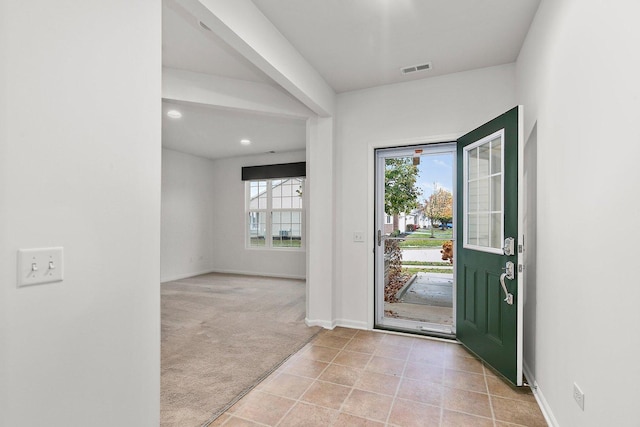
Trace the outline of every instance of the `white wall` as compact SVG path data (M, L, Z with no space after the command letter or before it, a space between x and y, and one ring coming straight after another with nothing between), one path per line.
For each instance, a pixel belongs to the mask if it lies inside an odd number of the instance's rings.
M640 290L635 272L640 236L637 220L640 204L637 198L640 173L637 162L640 157L640 130L638 123L640 108L640 87L637 76L640 65L640 28L637 23L640 7L636 1L605 2L594 0L543 0L517 63L518 101L525 105L527 133L536 126L534 137L537 147L537 234L535 304L527 307L528 333L525 359L557 426L638 426L636 381L640 376L638 357L640 338L635 329L639 323L638 305ZM585 393L585 411L581 411L573 400L572 388L575 381Z
M420 143L427 141L450 140L467 132L488 120L515 106L515 65L506 65L342 94L338 96L335 152L336 206L336 289L334 298L335 318L339 324L361 327L372 327L373 316L373 147ZM365 243L353 243L353 231L364 231L367 238Z
M334 121L332 117L327 118L317 117L307 120L307 139L306 143L307 171L306 189L308 196L306 200L307 206L307 252L306 256L307 272L307 302L306 323L310 326L320 326L332 329L335 325L335 307L333 300L335 285L335 258L334 233L336 220L334 199L335 187L340 184L334 180Z
M245 184L241 179L241 167L246 166L251 166L305 161L305 150L293 152L270 154L216 160L211 162L213 166L213 180L211 184L211 191L214 195L213 230L212 267L214 271L247 274L254 274L281 277L305 278L306 274L305 257L305 250L279 250L247 249L245 243L246 218L245 213Z
M160 328L159 315L160 161L160 71L161 67L160 2L146 0L133 3L127 0L48 1L36 0L27 2L0 0L0 255L0 426L157 426L159 422L159 362ZM16 288L16 253L18 249L54 246L64 246L65 280L59 283Z
M213 218L216 207L216 196L212 189L215 169L212 160L167 149L162 149L162 201L161 224L161 278L163 282L210 272L213 268L213 248L216 241Z

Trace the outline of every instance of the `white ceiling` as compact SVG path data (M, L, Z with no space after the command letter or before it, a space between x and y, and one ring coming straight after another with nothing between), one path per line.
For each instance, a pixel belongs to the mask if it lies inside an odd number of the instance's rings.
M163 0L162 36L163 36L162 46L163 66L243 80L260 82L273 83L265 74L212 33L201 28L197 19L189 14L172 0Z
M515 62L540 0L348 0L253 0L253 2L290 42L338 93L370 87ZM400 68L429 62L433 63L433 70L406 75L400 74Z
M227 110L205 106L167 101L165 99L162 106L163 113L162 130L163 147L207 158L214 159L260 154L271 151L282 152L305 149L306 127L305 121ZM172 119L167 116L167 112L173 109L180 111L183 116L179 119ZM247 138L253 142L248 146L241 145L239 140Z
M318 72L337 93L515 62L540 0L272 0L251 0ZM212 159L268 152L304 149L306 132L303 121L223 110L192 104L179 104L184 117L178 121L167 119L166 112L169 101L163 103L163 146ZM163 66L274 85L273 81L214 34L201 28L197 19L186 12L172 0L163 0ZM405 75L400 73L400 68L432 61L433 70ZM255 143L249 147L241 147L238 140L249 137Z

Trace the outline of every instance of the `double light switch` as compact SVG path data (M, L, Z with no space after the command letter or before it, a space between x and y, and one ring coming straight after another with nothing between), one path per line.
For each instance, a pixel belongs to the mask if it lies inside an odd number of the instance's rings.
M63 247L55 247L53 248L27 249L22 249L18 251L18 286L23 286L63 281Z

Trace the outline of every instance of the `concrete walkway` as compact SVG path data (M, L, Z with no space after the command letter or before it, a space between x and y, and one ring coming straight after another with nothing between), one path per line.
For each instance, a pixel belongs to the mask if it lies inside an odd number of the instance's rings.
M452 325L453 321L453 274L429 273L417 273L416 277L406 289L401 293L399 302L393 303L385 302L385 310L391 311L396 318L418 321L443 325Z
M429 273L417 273L416 277L399 297L401 302L408 303L452 308L453 304L453 274Z

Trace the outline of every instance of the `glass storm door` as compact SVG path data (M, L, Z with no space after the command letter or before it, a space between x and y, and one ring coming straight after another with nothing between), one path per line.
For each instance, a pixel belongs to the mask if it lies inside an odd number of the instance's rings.
M375 327L453 338L455 325L455 283L452 264L447 260L443 260L442 246L445 241L450 245L455 235L453 224L455 192L455 142L376 149L375 154L376 169L375 200ZM439 183L438 192L438 222L432 221L436 213L425 208L431 192L435 192L435 180Z
M523 287L522 258L523 245L521 201L522 197L520 173L522 168L522 116L521 107L517 107L457 139L457 184L456 253L455 264L457 281L456 316L456 337L465 346L515 385L522 385L522 357Z

